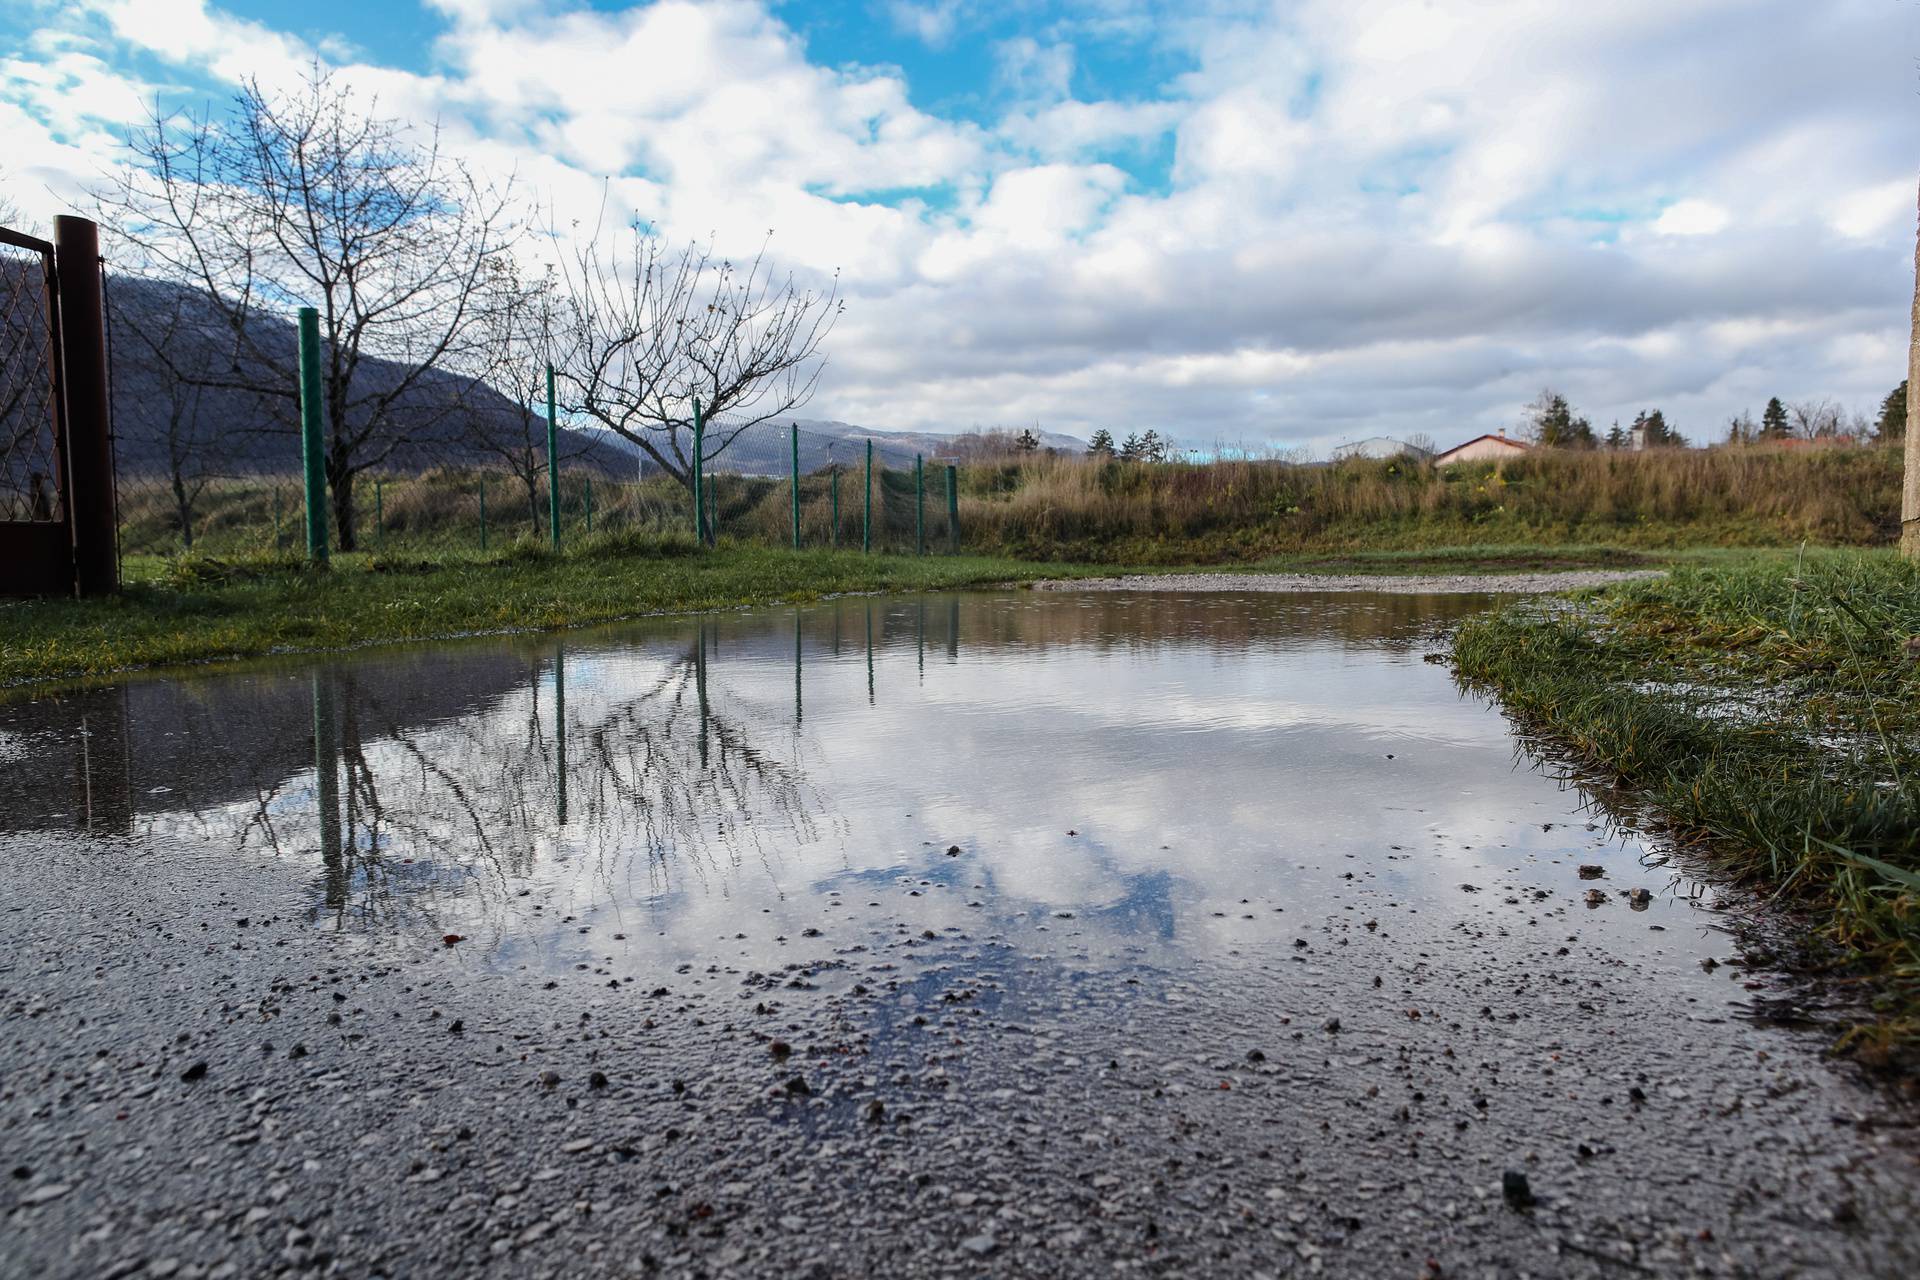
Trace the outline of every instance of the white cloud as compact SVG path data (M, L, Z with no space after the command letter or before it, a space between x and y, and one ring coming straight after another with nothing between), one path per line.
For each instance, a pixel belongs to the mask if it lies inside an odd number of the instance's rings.
M1071 81L1075 66L1075 49L1066 42L1044 43L1025 36L1000 42L996 48L997 71L1001 82L1022 99L1049 101L1067 98L1071 92Z
M937 48L946 44L955 34L962 11L962 0L886 0L886 12L894 29Z
M1715 235L1726 229L1732 219L1726 209L1708 200L1690 198L1681 200L1666 208L1653 223L1654 229L1659 234L1674 236L1706 236Z
M1915 212L1915 184L1909 177L1852 190L1838 198L1832 210L1832 226L1843 235L1863 240L1883 237L1896 230L1903 231Z
M1450 435L1511 424L1518 404L1552 381L1599 421L1657 403L1695 435L1772 391L1870 404L1898 379L1914 210L1907 131L1920 9L1868 0L1629 0L1580 7L1529 0L1303 0L1282 10L1088 0L1034 15L1027 31L997 45L999 121L983 126L918 108L899 69L817 66L778 8L751 0L671 0L604 12L554 0L432 0L449 21L427 74L357 62L342 70L389 111L442 122L449 143L494 171L516 168L564 217L637 211L676 236L715 236L726 253L771 243L782 262L809 273L841 268L848 302L816 411L879 425L954 427L1038 419L1068 430L1160 428L1175 435L1323 443L1377 431ZM89 19L54 20L7 60L0 98L11 185L69 193L111 159L113 134L151 90L125 70L136 47L183 85L289 76L315 54L306 40L196 0L88 0ZM1104 39L1151 40L1169 79L1131 84L1126 96L1077 100L1070 91ZM875 15L935 49L957 49L977 11L960 0L890 0Z

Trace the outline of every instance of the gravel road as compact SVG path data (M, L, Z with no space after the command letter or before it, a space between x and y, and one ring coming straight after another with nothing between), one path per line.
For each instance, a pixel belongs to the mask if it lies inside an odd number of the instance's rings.
M155 836L105 842L0 836L0 1274L11 1276L1082 1276L1908 1276L1920 1274L1912 1116L1819 1054L1820 1039L1729 1013L1727 976L1581 941L1580 881L1462 885L1475 917L1424 910L1390 892L1323 912L1253 900L1212 920L1233 966L1073 968L1077 921L1049 919L1050 953L1013 946L984 913L979 928L920 929L911 907L942 887L910 873L876 879L785 946L792 962L766 972L728 963L726 949L626 982L595 963L552 968L379 926L340 933L315 920L299 867L205 852Z
M1574 590L1661 576L1661 570L1582 570L1501 574L1347 575L1228 573L1177 573L1037 581L1034 590L1061 591L1257 592L1272 593L1321 592L1380 592L1396 594L1494 593L1528 594Z

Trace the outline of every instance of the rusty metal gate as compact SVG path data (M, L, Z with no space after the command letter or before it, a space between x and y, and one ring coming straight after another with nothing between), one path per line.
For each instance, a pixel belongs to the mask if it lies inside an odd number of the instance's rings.
M85 219L61 217L52 243L0 227L0 595L93 594L116 589L115 525L97 228Z
M9 594L56 594L73 590L72 534L67 501L66 453L59 359L57 294L52 244L0 228L0 589Z

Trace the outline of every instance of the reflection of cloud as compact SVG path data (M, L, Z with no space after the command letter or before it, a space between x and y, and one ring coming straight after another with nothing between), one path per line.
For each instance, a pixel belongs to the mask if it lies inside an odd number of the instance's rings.
M1572 793L1515 766L1505 721L1404 650L1405 614L1375 614L1384 642L1369 649L1352 622L1258 598L1187 603L1217 628L1166 627L1181 611L1162 599L1099 604L965 596L924 608L850 599L811 609L648 624L568 639L563 673L554 641L514 641L522 656L502 667L499 644L475 650L492 672L452 714L390 714L383 656L330 665L309 681L332 702L297 705L285 733L324 733L336 746L333 824L316 812L325 790L311 765L215 803L150 797L145 823L183 839L233 845L312 869L328 920L358 927L467 934L502 963L660 971L705 959L763 968L869 941L875 928L996 933L1037 951L1120 957L1139 945L1207 950L1230 944L1211 914L1319 908L1482 910L1457 888L1595 856ZM234 695L286 688L218 675L185 685L232 712ZM562 823L558 700L564 673L567 819ZM874 701L867 694L866 618L875 617ZM801 629L803 720L796 721L795 620Z

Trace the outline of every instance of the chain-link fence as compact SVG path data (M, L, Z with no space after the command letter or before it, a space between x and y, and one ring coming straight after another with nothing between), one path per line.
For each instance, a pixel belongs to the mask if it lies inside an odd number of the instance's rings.
M219 557L304 551L305 497L293 400L191 382L152 350L153 315L141 311L136 290L113 288L114 396L122 557L134 558L196 553ZM915 452L875 437L868 503L868 441L804 427L722 414L705 421L702 496L709 539L785 546L794 543L796 503L800 546L904 553L950 549L946 467L930 459L917 486ZM337 543L376 555L494 552L520 541L551 545L545 405L516 406L490 392L480 402L433 410L439 417L414 425L380 463L353 472L345 499L330 484L328 517ZM610 432L564 425L558 433L560 530L563 546L591 534L637 533L695 537L693 489L647 452ZM647 436L675 471L689 470L694 434Z
M724 415L707 424L710 482L707 498L710 526L716 535L769 544L907 553L945 551L956 545L950 514L947 464L887 440L886 435L845 436L777 420L745 425Z

